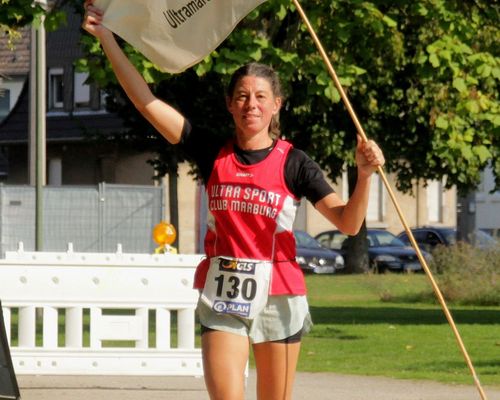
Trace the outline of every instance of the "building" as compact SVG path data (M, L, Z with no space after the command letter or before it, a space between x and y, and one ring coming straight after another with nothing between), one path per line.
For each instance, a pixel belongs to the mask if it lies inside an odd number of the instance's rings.
M475 202L476 228L486 231L496 238L500 238L500 190L494 191L495 185L495 180L492 168L488 166L482 173L482 181L475 193Z
M423 182L415 183L413 189L413 195L400 193L395 186L395 177L389 174L387 176L392 191L395 195L398 204L402 211L407 223L411 227L426 225L451 226L456 226L456 193L455 189L444 191L442 183L436 181L428 182L426 186ZM377 228L386 229L396 234L404 230L403 226L392 201L380 177L377 173L372 179L366 223L368 228ZM314 208L311 204L301 206L296 224L298 228L303 229L314 235L322 231L331 229L331 225ZM342 198L347 199L348 195L347 177L345 173L333 186L338 194L342 194Z
M23 29L20 37L13 41L13 46L15 46L15 51L10 47L5 34L0 34L0 124L9 114L11 110L17 102L22 91L29 71L30 59L30 41L29 30ZM7 158L6 149L0 148L0 179L5 180L9 173L9 164Z
M97 134L104 138L108 135L116 135L125 131L122 121L116 116L106 111L104 105L104 94L95 85L86 83L87 74L77 71L74 66L75 60L82 57L80 45L80 17L68 11L68 24L53 32L47 33L46 47L47 81L47 143L46 147L47 159L47 185L92 185L100 182L149 185L153 184L154 170L145 162L154 155L137 152L113 142L102 140L97 144L91 137ZM1 85L3 92L1 112L4 116L0 123L0 151L9 169L0 174L1 181L7 184L26 184L31 183L29 167L29 146L30 112L30 85L29 78L30 62L30 29L24 29L22 33L22 38L15 42L14 51L6 47L6 40L0 40L0 73L3 77Z

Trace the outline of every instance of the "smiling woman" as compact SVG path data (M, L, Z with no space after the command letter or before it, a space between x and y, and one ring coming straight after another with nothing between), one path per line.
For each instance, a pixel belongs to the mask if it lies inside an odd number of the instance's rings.
M246 76L240 79L238 90L230 97L227 100L227 106L229 111L232 115L236 126L238 144L240 148L245 149L252 146L251 141L255 139L255 135L265 133L268 139L266 145L271 145L272 139L268 135L268 131L273 117L278 114L281 106L281 97L274 97L271 86L266 79L254 76Z
M292 396L292 385L298 360L302 335L309 331L311 324L303 272L297 262L293 225L300 199L305 197L331 222L348 233L357 233L366 215L371 174L385 162L382 153L376 144L359 140L355 156L358 167L358 180L352 196L347 203L334 193L317 164L290 143L280 138L279 113L284 100L278 75L270 66L254 63L242 66L233 74L226 95L226 105L235 125L234 136L219 143L189 122L180 112L154 95L147 84L122 51L111 32L102 25L102 12L87 0L87 12L83 27L98 38L123 89L137 108L168 142L179 145L198 168L205 184L209 207L205 245L206 258L196 268L194 287L201 292L197 309L201 324L204 377L211 398L244 399L245 373L251 343L257 368L257 398L289 400ZM313 256L310 262L320 268L326 268L327 258ZM239 266L255 265L250 271L243 268L224 268L225 264ZM178 11L168 14L179 21L187 17ZM341 256L336 254L334 260L340 260Z
M226 98L227 106L235 121L237 131L238 133L238 121L242 122L239 129L242 129L253 122L257 124L253 129L259 132L265 131L265 136L271 138L276 138L280 135L279 113L284 97L280 82L276 73L271 69L264 65L256 63L251 63L241 68L234 73L228 86Z

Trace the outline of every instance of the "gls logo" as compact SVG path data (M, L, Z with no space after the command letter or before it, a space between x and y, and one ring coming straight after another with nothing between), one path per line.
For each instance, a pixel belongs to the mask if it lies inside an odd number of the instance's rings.
M220 258L219 265L219 271L227 271L231 270L236 271L247 274L254 274L255 272L256 262L246 262L235 260L230 259Z

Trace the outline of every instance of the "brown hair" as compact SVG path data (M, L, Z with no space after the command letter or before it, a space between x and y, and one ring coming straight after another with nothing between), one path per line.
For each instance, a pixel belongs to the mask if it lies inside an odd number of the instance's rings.
M235 88L239 80L247 76L253 76L266 79L269 83L274 97L278 97L283 98L281 83L278 75L274 69L267 65L253 62L242 66L233 73L227 89L227 96L232 99ZM269 128L269 132L272 137L279 137L280 133L279 112L272 117Z

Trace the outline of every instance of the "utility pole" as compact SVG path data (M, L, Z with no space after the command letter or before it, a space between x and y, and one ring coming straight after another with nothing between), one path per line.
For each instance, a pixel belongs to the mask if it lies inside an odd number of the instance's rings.
M35 220L35 251L43 251L43 189L46 183L46 82L46 48L44 23L45 17L41 15L39 26L32 26L31 35L30 95L30 127L29 156L30 184L35 186L36 205ZM47 0L35 0L35 5L39 5L46 10L47 8Z

